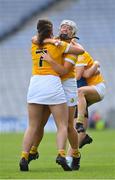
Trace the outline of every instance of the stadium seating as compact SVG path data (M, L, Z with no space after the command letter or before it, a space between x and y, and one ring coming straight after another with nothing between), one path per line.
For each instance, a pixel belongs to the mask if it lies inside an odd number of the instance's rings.
M0 41L5 36L11 34L16 31L30 19L32 15L35 15L46 9L48 6L53 4L57 0L32 0L28 1L18 0L4 0L6 1L0 0Z
M0 43L0 70L1 74L0 87L0 116L6 116L23 117L27 116L26 103L26 95L29 82L29 79L31 75L31 56L30 54L31 38L36 32L36 23L38 18L47 17L53 21L54 25L54 33L57 34L60 22L64 19L69 19L74 20L77 24L79 29L78 34L80 38L80 43L82 43L86 50L90 52L93 57L101 62L101 68L107 83L107 95L103 101L91 107L91 111L95 109L102 113L105 119L107 117L107 113L111 108L115 110L115 97L113 94L113 89L115 89L115 81L112 79L115 75L114 66L115 68L115 32L114 34L115 26L115 14L112 12L115 12L115 0L98 0L94 1L90 0L86 1L69 0L63 1L59 1L57 0L55 4L39 14L34 15L29 22L16 33ZM36 12L37 7L42 7L43 5L51 1L45 0L31 0L27 1L17 0L0 0L0 35L5 32L9 28L11 28L24 17L33 12Z

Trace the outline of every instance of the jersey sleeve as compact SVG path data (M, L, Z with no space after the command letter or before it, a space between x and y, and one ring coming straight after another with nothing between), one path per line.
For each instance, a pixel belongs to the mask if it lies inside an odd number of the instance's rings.
M67 53L70 47L70 44L63 41L61 41L61 45L59 47L61 52L63 53Z
M77 62L76 61L76 66L87 66L89 60L89 56L87 52L83 53L82 55L78 55Z
M77 60L77 57L75 55L69 54L65 54L64 57L64 61L70 62L71 64L75 65Z

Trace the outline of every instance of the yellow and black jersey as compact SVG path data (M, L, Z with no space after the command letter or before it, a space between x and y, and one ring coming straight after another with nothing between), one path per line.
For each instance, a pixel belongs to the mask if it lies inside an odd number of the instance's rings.
M76 66L84 66L86 70L87 69L88 69L94 64L94 60L93 59L88 52L84 51L86 52L84 53L83 54L78 56L78 58L76 62ZM104 82L104 79L101 73L100 73L96 75L95 74L92 76L88 78L86 78L87 84L90 85L95 85L99 83Z
M58 63L63 65L63 53L69 52L68 51L68 50L70 46L68 43L64 42L62 42L60 46L56 47L58 46L48 43L43 45L42 48L38 45L32 43L31 49L32 61L32 75L54 75L59 76L58 73L55 72L50 64L44 60L42 60L42 52L44 51L48 51L52 58L53 59Z
M61 77L62 80L65 80L71 78L75 78L75 67L77 59L77 56L76 55L68 54L64 54L63 59L64 57L64 63L65 61L71 63L73 65L69 72Z

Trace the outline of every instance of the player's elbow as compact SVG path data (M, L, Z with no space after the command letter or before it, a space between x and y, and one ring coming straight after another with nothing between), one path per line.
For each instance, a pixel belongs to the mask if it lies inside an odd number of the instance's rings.
M86 53L85 52L85 50L83 49L81 49L79 53L80 54Z
M81 55L85 52L84 48L76 48L76 50L75 54L77 55Z

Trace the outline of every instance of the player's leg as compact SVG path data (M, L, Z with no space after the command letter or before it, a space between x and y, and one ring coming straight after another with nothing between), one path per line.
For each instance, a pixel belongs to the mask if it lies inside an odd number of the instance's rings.
M85 96L88 106L98 102L102 100L104 97L106 90L105 84L104 83L100 83L94 86L89 86L85 87L87 88L87 91L84 87L85 93L84 92ZM85 144L89 144L94 140L87 134L85 133L87 132L83 132L79 133L79 147L82 148ZM86 120L88 125L88 109L87 112L85 115L84 123ZM85 131L86 129L84 125ZM88 126L87 124L86 128Z
M28 108L29 122L28 127L25 132L23 140L23 144L21 156L20 165L20 170L23 171L27 171L29 170L28 165L28 158L31 147L33 143L33 139L35 138L36 134L40 129L41 122L42 118L43 111L43 107L42 105L34 104L28 104Z
M78 131L82 131L83 130L84 132L83 125L85 118L86 106L87 108L87 102L94 103L95 103L101 100L99 95L98 93L93 86L85 86L78 89L78 110L77 125Z
M77 120L77 124L78 128L77 126L78 133L79 131L84 132L84 130L83 126L81 126L80 127L81 123L83 125L83 123L85 118L84 114L85 115L87 104L84 93L85 92L81 89L84 87L82 87L78 89L78 106L77 104L78 109Z
M67 128L68 130L68 108L66 103L62 103L64 104L50 105L49 108L50 106L50 110L54 118L57 128L57 137L56 139L58 151L58 155L56 159L56 163L60 164L65 171L71 170L71 168L67 165L65 155L66 143L68 135Z
M30 152L29 151L28 163L33 160L34 160L38 159L39 155L38 151L38 147L43 137L44 133L44 128L47 122L50 115L51 114L48 106L44 106L44 108L43 113L44 111L42 118L41 125L40 126L41 128L40 129L36 134L35 138L34 138L32 146Z
M78 134L79 148L82 148L84 145L92 143L93 139L87 134L88 122L88 108L86 108L85 118L83 124L84 132L79 132ZM75 124L77 130L77 128L76 123L77 119L75 119Z
M87 118L85 115L86 114L85 111L87 106L87 102L91 104L93 104L101 100L100 96L96 90L93 86L87 86L79 88L78 93L78 97L79 101L78 106L78 114L76 126L77 130L79 134L79 147L81 148L86 144L88 144L92 142L92 138L85 132L87 130L84 127L84 123L87 122L88 119Z
M102 100L104 97L106 90L105 84L104 83L100 83L96 85L83 87L82 90L85 96L88 106L98 102ZM83 142L80 142L80 147L82 147L85 145L83 144L90 143L92 142L92 138L86 134L85 138L81 141ZM81 136L82 136L82 135L80 132Z
M76 130L74 126L74 119L75 107L71 107L73 106L67 108L69 108L69 113L68 128L68 139L72 148L74 149L78 148L78 135Z
M69 114L68 129L68 139L72 149L71 152L72 162L71 164L72 170L78 170L80 167L80 158L81 156L79 151L78 138L78 134L75 128L74 124L74 120L75 106L69 106ZM68 156L69 156L68 153L66 158L68 160L69 157Z

